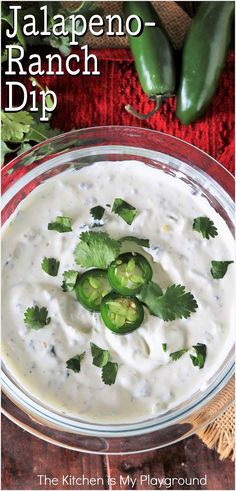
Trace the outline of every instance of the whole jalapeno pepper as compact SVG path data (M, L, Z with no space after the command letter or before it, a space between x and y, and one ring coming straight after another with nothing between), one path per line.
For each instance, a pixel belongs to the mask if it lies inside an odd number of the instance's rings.
M234 1L203 1L200 6L191 24L184 44L183 53L181 77L177 97L177 108L176 112L177 116L182 123L187 124L194 122L202 115L209 105L216 91L222 69L224 65L230 41L231 31L234 9Z
M140 83L144 92L151 99L156 100L156 105L153 111L145 115L138 114L131 106L126 106L126 110L141 119L145 119L155 113L162 103L165 98L173 96L176 81L174 57L171 45L166 33L160 24L160 20L154 8L150 2L134 1L125 1L123 4L123 10L126 18L131 15L138 15L142 20L144 25L143 30L138 36L128 35L129 43L134 59ZM130 24L132 32L137 31L137 20L133 19ZM151 26L145 26L145 23L155 22L155 27Z

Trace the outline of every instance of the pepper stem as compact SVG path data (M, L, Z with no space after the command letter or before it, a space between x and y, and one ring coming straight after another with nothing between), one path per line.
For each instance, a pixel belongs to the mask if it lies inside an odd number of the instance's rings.
M126 111L135 117L140 118L138 119L144 120L148 119L156 113L166 98L167 97L162 95L159 95L152 97L149 99L155 100L155 107L151 111L146 114L143 114L138 112L130 105L126 105L125 108Z

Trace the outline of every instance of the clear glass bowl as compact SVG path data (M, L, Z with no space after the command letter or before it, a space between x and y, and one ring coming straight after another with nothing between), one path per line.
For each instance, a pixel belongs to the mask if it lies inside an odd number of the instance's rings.
M191 189L201 191L218 213L222 216L233 234L234 200L234 179L221 165L208 155L191 145L171 136L145 129L129 127L116 127L108 126L74 131L52 139L42 143L15 159L2 169L3 194L2 199L2 223L10 217L19 203L36 187L52 176L65 172L74 172L84 166L90 165L96 161L113 160L115 165L124 160L131 159L141 161L185 181ZM4 414L17 424L35 435L55 444L68 448L87 452L115 454L141 452L171 444L192 434L221 414L234 398L228 395L234 370L233 349L218 371L211 379L206 390L202 392L198 391L190 399L157 418L149 419L140 423L121 425L90 424L74 417L61 415L37 400L30 394L25 391L3 365L2 385L3 391L2 405Z

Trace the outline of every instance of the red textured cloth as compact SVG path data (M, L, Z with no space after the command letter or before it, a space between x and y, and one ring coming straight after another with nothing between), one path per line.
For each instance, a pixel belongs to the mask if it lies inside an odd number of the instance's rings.
M229 54L227 61L214 102L201 120L193 124L185 126L180 123L175 115L175 98L167 100L158 112L149 121L141 121L126 112L124 106L128 103L141 112L147 112L153 107L153 103L148 101L139 84L131 53L128 49L105 49L92 51L98 56L100 76L74 76L66 74L62 76L44 76L37 78L43 86L46 85L57 93L58 105L52 117L52 125L64 131L92 126L109 125L124 125L141 126L174 135L197 146L218 160L230 171L234 172L234 52ZM17 79L26 84L30 91L31 87L27 77L21 77ZM81 55L81 51L73 50Z

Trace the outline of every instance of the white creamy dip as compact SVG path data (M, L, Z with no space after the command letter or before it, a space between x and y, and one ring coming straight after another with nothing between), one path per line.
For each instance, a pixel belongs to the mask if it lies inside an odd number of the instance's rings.
M233 323L232 290L234 265L230 265L224 279L214 280L210 274L211 260L233 260L233 238L225 222L214 210L205 198L192 194L185 183L163 172L135 161L125 161L121 163L101 162L77 171L69 172L51 178L35 190L21 203L8 223L4 225L2 257L3 265L2 334L4 362L20 384L36 398L58 411L80 417L85 420L108 423L133 422L155 416L186 400L199 389L204 390L210 378L222 364L232 345L233 333ZM113 238L130 235L149 239L151 247L145 249L127 242L121 251L136 250L148 259L154 271L153 279L163 288L174 283L183 285L194 295L199 307L188 319L167 322L149 314L146 308L144 322L136 331L125 335L116 335L103 324L99 313L90 313L77 302L74 292L63 292L61 288L64 270L74 269L82 271L75 263L73 252L79 241L79 236L92 222L90 211L91 206L111 204L119 196L138 209L138 213L131 226L106 208L103 227L92 231L105 231ZM119 367L115 385L108 386L101 381L101 370L92 364L90 342L110 351L112 361L117 362ZM26 327L24 323L24 311L32 305L45 306L51 319L50 324L36 331ZM172 361L169 354L185 347L190 349L198 343L206 343L207 355L204 369L195 368L187 351L178 361ZM193 219L200 216L209 216L218 230L218 236L208 240L192 229ZM65 233L48 230L48 223L63 215L72 218L73 232ZM42 270L41 263L44 256L56 258L61 262L57 277L50 276ZM66 360L85 351L79 374L66 369ZM167 352L163 352L162 343L167 343Z

